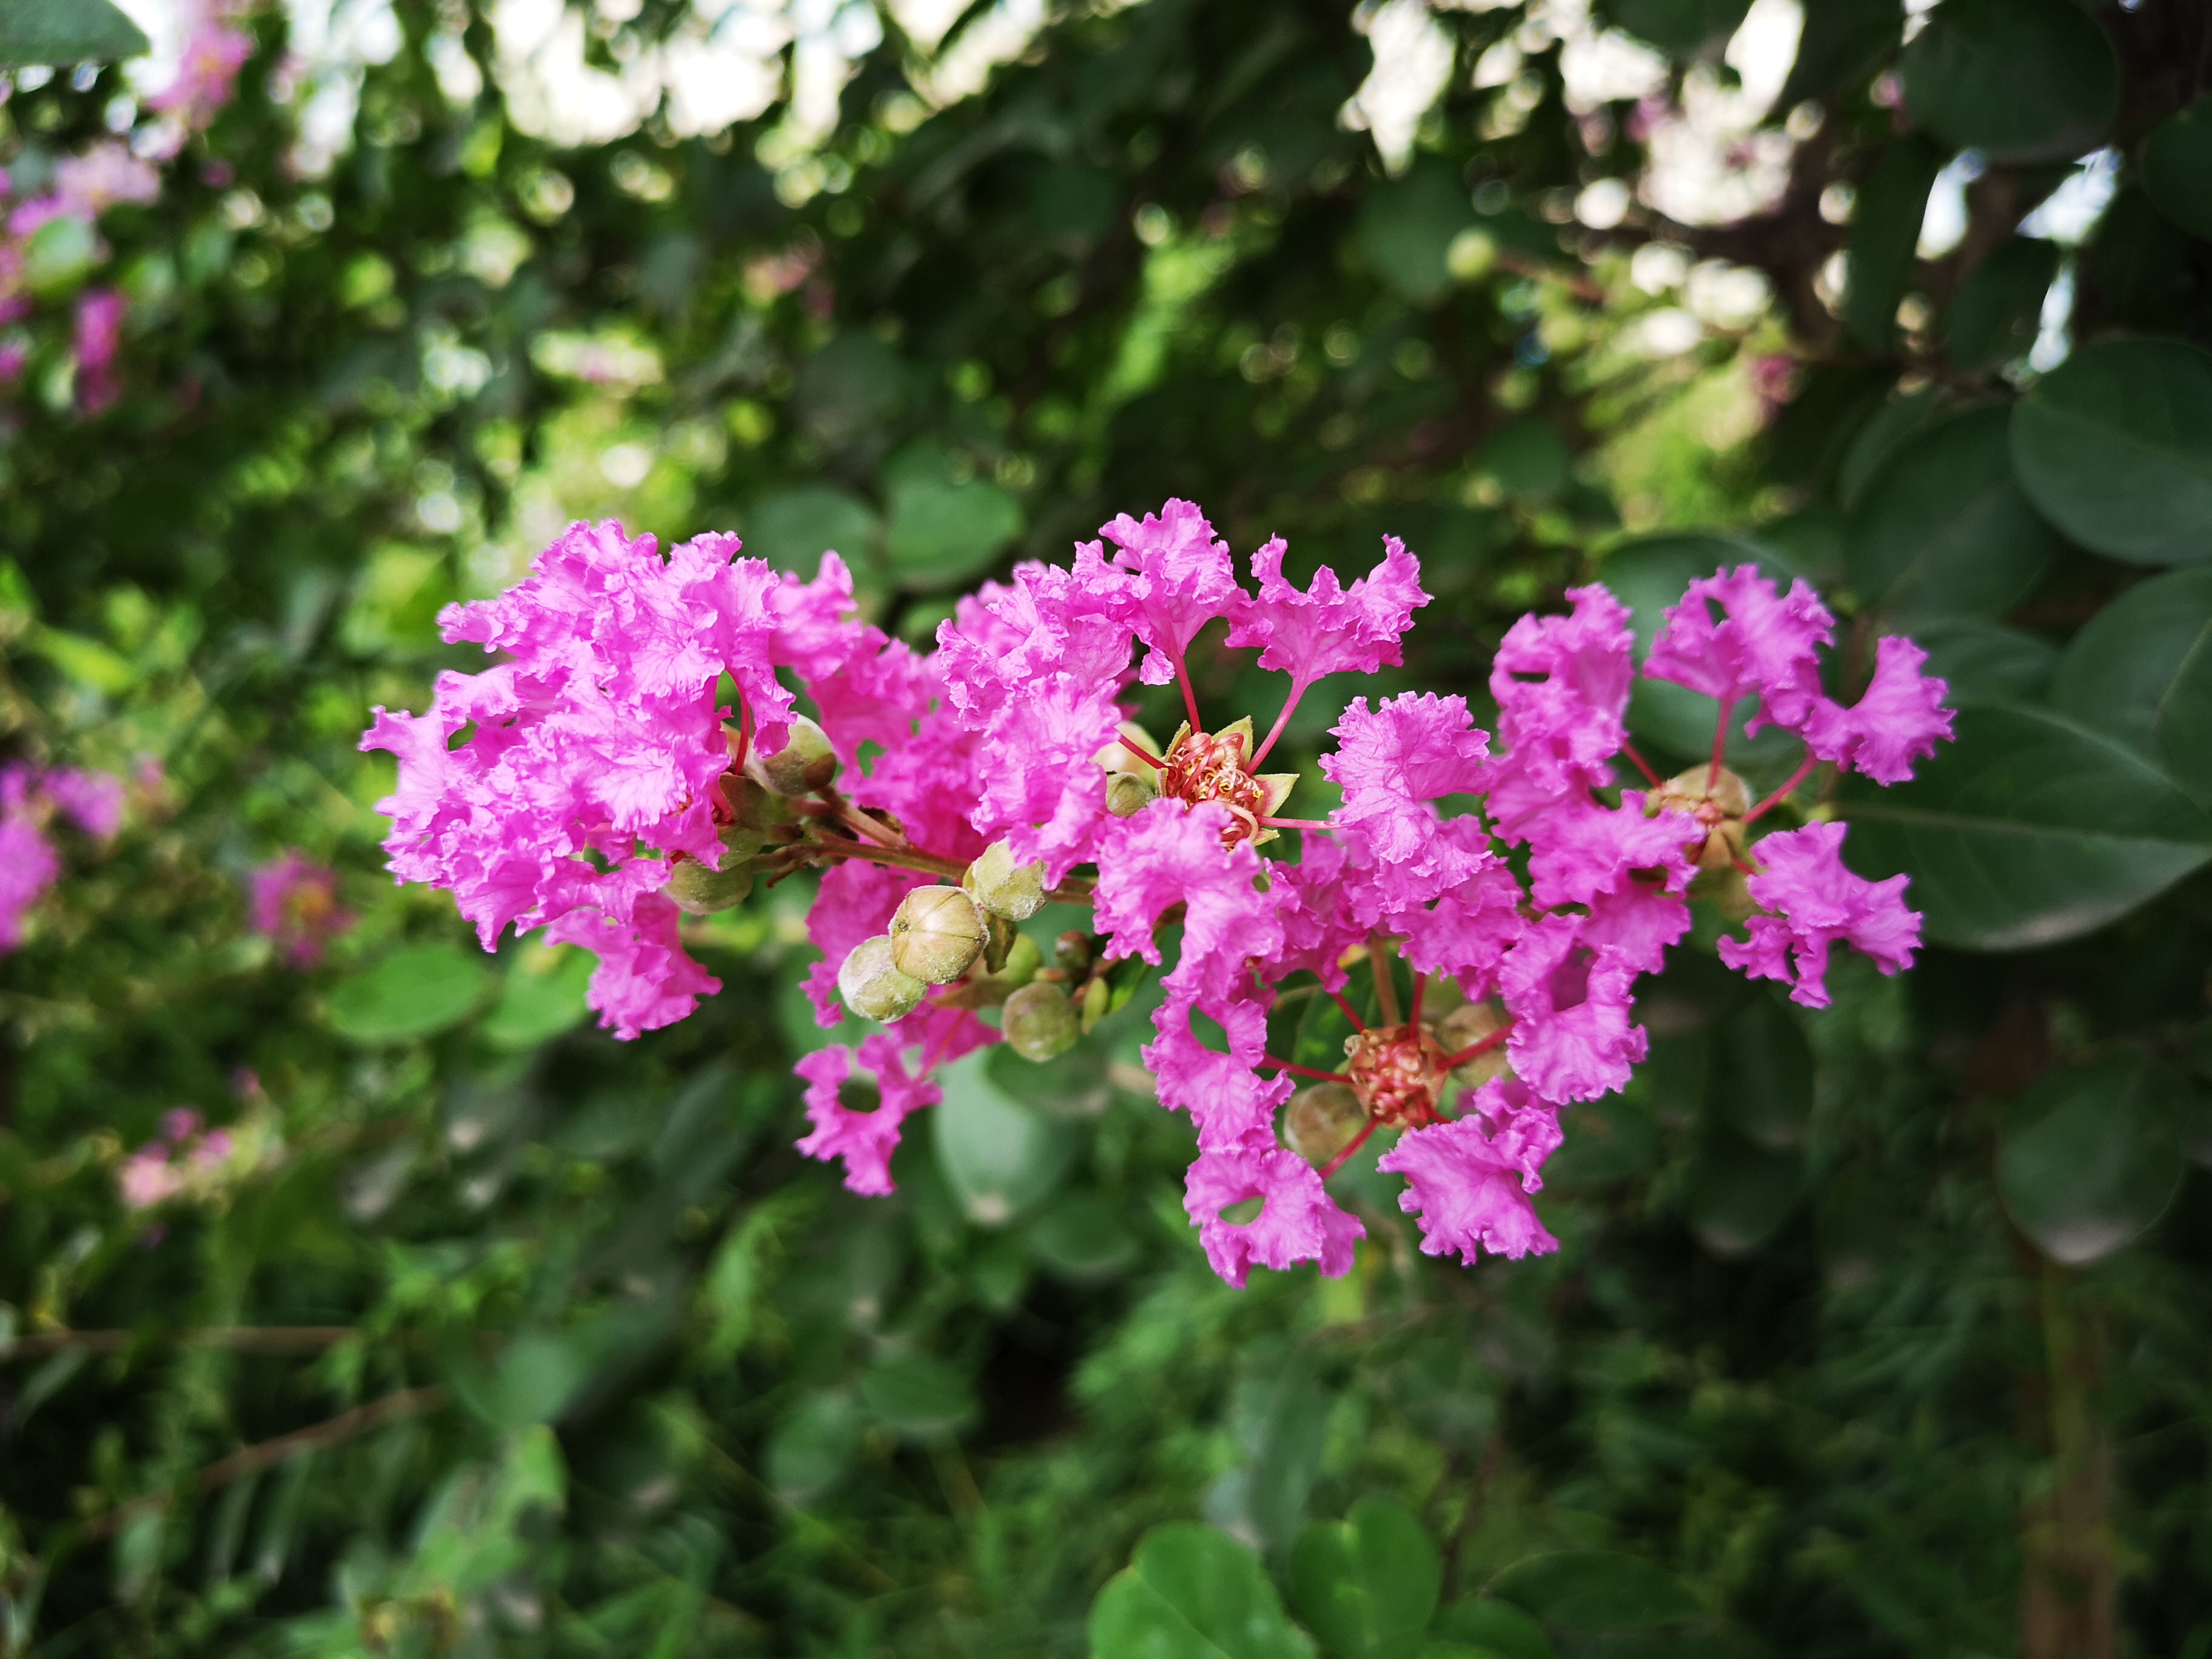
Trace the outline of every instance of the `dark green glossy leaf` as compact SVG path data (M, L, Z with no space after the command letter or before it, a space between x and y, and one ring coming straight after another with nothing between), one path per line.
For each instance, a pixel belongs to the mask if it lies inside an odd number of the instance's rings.
M1999 1140L1998 1184L2007 1212L2046 1254L2065 1265L2080 1266L2100 1259L2141 1236L2164 1212L2180 1184L2185 1167L2181 1141L2191 1091L2178 1073L2137 1053L2047 1072L2005 1115Z
M1434 1617L1434 1634L1487 1650L1506 1659L1553 1659L1553 1648L1540 1625L1519 1607L1507 1601L1486 1597L1463 1599L1446 1606Z
M1900 40L1903 19L1900 8L1891 0L1805 0L1797 54L1777 106L1785 109L1868 76Z
M1857 341L1871 349L1887 350L1895 336L1896 319L1933 183L1946 158L1941 148L1923 136L1907 135L1887 144L1858 194L1851 221L1844 314L1846 328Z
M1755 1252L1778 1233L1796 1208L1804 1186L1805 1170L1801 1154L1761 1146L1725 1129L1717 1129L1705 1136L1698 1150L1687 1200L1687 1218L1700 1241L1715 1254L1730 1258Z
M510 1051L526 1050L575 1027L590 1014L584 999L596 963L588 952L568 946L547 961L526 958L507 969L500 995L484 1020L480 1035L491 1047Z
M1175 1523L1153 1528L1139 1543L1131 1565L1107 1582L1093 1604L1088 1623L1091 1659L1312 1659L1313 1644L1291 1624L1254 1551L1213 1528L1191 1523Z
M1009 493L984 479L956 477L944 453L922 446L901 456L885 471L889 517L885 542L888 565L895 580L906 587L934 590L954 586L988 568L1021 531L1024 521L1020 506Z
M9 0L0 7L0 67L20 65L67 65L88 62L105 62L136 57L150 50L149 41L137 24L107 0Z
M2198 238L2212 238L2212 96L2204 96L2169 116L2154 129L2142 152L2142 184L2153 204L2172 223Z
M481 952L444 942L402 947L338 985L330 997L327 1017L332 1030L352 1042L367 1044L403 1042L435 1034L462 1023L472 1015L491 979Z
M2140 187L2121 188L2106 209L2081 258L2080 278L2113 325L2146 332L2174 333L2188 327L2193 289L2190 264L2193 240L2157 210Z
M779 568L812 576L824 551L836 550L849 564L864 567L877 556L882 530L875 512L856 495L834 488L809 485L775 492L762 498L743 519L743 548L747 556L761 558Z
M765 1455L765 1470L769 1486L786 1500L801 1504L826 1492L849 1468L858 1451L864 1419L860 1404L847 1393L831 1392L814 1395L777 1425L769 1437Z
M1930 941L1978 950L2029 949L2092 931L2151 898L2212 858L2212 820L2150 763L2095 731L2039 709L1984 708L1963 710L1956 718L1956 740L1922 763L1915 781L1887 789L1853 787L1844 806L1852 826L1845 851L1851 866L1872 877L1907 871L1914 877L1908 900L1924 913L1924 934Z
M1954 365L1964 369L1990 369L2024 357L2037 338L2043 304L2058 269L2061 251L2056 243L2038 238L2017 237L2002 244L1972 270L1952 301L1945 319L1946 347Z
M2042 513L2066 533L2091 549L2138 564L2170 564L2212 557L2212 354L2179 340L2116 339L2086 347L2036 384L2021 401L2014 414L2012 445L2021 484Z
M1398 179L1369 192L1355 231L1358 246L1385 283L1415 303L1428 303L1441 296L1452 283L1447 258L1454 239L1474 221L1467 192L1449 169L1425 160Z
M2008 440L2008 410L1993 405L1951 416L1923 431L1895 452L1859 498L1850 513L1846 568L1850 585L1865 604L1878 605L1889 623L2001 615L2031 591L2062 543L2038 515L2015 481Z
M1956 406L1946 398L1942 387L1932 383L1911 392L1894 392L1879 400L1851 438L1839 464L1836 483L1838 501L1847 509L1854 506L1891 459L1925 429L1954 411Z
M1524 419L1508 422L1485 441L1474 458L1475 472L1493 480L1509 497L1539 499L1556 494L1568 481L1571 456L1553 428L1539 420Z
M939 1072L945 1098L929 1115L932 1140L939 1165L970 1219L987 1226L1001 1226L1047 1195L1060 1181L1077 1148L1067 1125L1043 1116L1006 1096L991 1082L980 1052Z
M1030 1225L1027 1234L1031 1251L1044 1266L1060 1277L1083 1284L1113 1279L1132 1265L1140 1253L1139 1243L1117 1207L1095 1194L1080 1194L1053 1202Z
M2197 567L2166 574L2142 583L2097 613L2069 645L2051 687L2050 701L2059 711L2120 741L2161 765L2200 804L2212 810L2212 567Z
M921 1441L945 1439L972 1419L977 1407L974 1391L967 1377L939 1358L915 1351L877 1360L863 1375L860 1388L861 1398L874 1418L903 1438Z
M1749 9L1749 0L1607 0L1602 9L1619 27L1680 60L1718 51L1740 26Z
M1966 621L1913 627L1911 637L1929 653L1924 672L1944 679L1949 688L1948 704L1954 708L1977 702L2031 702L2041 700L2060 661L2057 648L2035 635L1993 623Z
M1717 1064L1712 1097L1728 1122L1758 1146L1774 1152L1793 1149L1801 1142L1813 1108L1815 1061L1809 1042L1780 997L1764 994L1721 1025L1716 1035Z
M1905 105L1914 118L1954 148L1978 148L1995 161L2014 162L2069 159L2093 147L2113 121L2119 97L2119 65L2104 31L2081 8L2064 0L1944 0L1903 54Z
M1436 1546L1418 1520L1398 1503L1370 1498L1355 1504L1343 1522L1314 1522L1299 1535L1291 1551L1286 1583L1291 1608L1328 1652L1345 1659L1409 1659L1426 1628L1440 1593L1443 1565Z
M1060 1056L1043 1062L1028 1060L1002 1044L992 1047L983 1069L990 1083L1012 1099L1050 1118L1079 1120L1097 1116L1111 1103L1112 1091L1108 1054L1101 1040L1085 1037Z
M1663 1569L1642 1558L1608 1551L1574 1550L1533 1556L1503 1571L1488 1585L1488 1595L1519 1606L1547 1626L1561 1632L1601 1632L1647 1628L1697 1616L1702 1609L1686 1589Z

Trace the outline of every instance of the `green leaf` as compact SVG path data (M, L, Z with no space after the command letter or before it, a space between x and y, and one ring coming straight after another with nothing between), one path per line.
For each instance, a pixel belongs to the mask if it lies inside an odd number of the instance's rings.
M1568 482L1571 457L1565 445L1552 427L1538 419L1522 419L1507 422L1483 443L1474 460L1474 472L1495 481L1506 495L1523 499L1544 499L1555 494Z
M2106 210L2080 259L2081 281L2093 291L2116 325L2145 332L2172 333L2186 328L2194 301L2191 264L2192 240L2158 211L2141 187L2121 188Z
M588 951L564 946L557 951L526 951L504 975L501 994L484 1021L480 1035L489 1046L512 1053L530 1049L574 1027L589 1015L585 998L596 963Z
M1904 53L1902 70L1905 108L1916 120L1954 148L1978 148L1995 161L2008 163L2069 159L2093 148L2111 125L2119 104L2118 62L2101 27L2069 0L1944 0Z
M989 1049L983 1070L989 1082L1010 1098L1050 1118L1074 1121L1096 1117L1109 1106L1112 1097L1108 1056L1101 1042L1086 1037L1052 1060L1031 1062L1001 1043Z
M1686 60L1717 51L1738 28L1749 9L1749 0L1609 0L1603 9L1619 27L1680 60Z
M1302 1531L1291 1550L1286 1582L1291 1606L1302 1623L1316 1636L1326 1650L1344 1659L1400 1659L1415 1650L1437 1601L1442 1581L1442 1562L1435 1545L1417 1519L1400 1504L1385 1499L1368 1498L1355 1504L1345 1522L1316 1522Z
M1801 1144L1812 1110L1814 1088L1814 1057L1808 1041L1778 994L1759 995L1718 1029L1717 1048L1717 1066L1713 1081L1717 1102L1728 1121L1753 1143L1770 1152L1788 1152Z
M1944 679L1949 688L1948 704L1954 708L1977 702L2031 702L2041 700L2060 661L2057 647L2033 635L1988 623L1965 621L1914 627L1911 635L1929 654L1924 672Z
M2091 932L2141 904L2212 859L2212 820L2154 767L2111 738L2052 713L2031 708L1990 707L1960 711L1954 743L1941 746L1912 781L1887 789L1854 787L1844 803L1852 827L1846 849L1851 866L1872 877L1911 872L1910 903L1924 912L1924 933L1933 942L1977 950L2029 949Z
M1946 345L1954 366L1968 370L1993 368L2024 357L2037 339L2043 303L2059 268L2060 250L2056 243L2038 238L2015 237L1997 248L1972 270L1952 301L1945 319Z
M64 215L51 219L33 231L22 247L22 283L38 297L50 301L61 298L74 291L105 257L100 241L89 220L72 215Z
M1066 1124L1043 1116L1009 1097L991 1083L980 1052L938 1072L945 1099L930 1115L932 1136L938 1164L970 1219L986 1226L1002 1226L1047 1195L1057 1185L1077 1149L1073 1134Z
M1139 1253L1139 1243L1116 1207L1094 1194L1082 1194L1055 1201L1028 1229L1029 1245L1037 1259L1059 1276L1079 1283L1096 1283L1115 1278L1133 1264Z
M1415 303L1426 305L1439 298L1452 284L1448 255L1455 236L1474 221L1468 193L1450 169L1425 157L1399 179L1376 185L1367 191L1353 235L1357 245L1387 285Z
M1025 520L1018 501L995 484L977 479L956 480L943 453L925 447L907 453L885 470L890 515L885 544L892 577L904 587L933 590L954 586L988 568L1022 531Z
M1545 1625L1559 1631L1590 1633L1644 1629L1697 1616L1702 1609L1688 1590L1664 1570L1643 1558L1607 1551L1576 1550L1533 1556L1504 1570L1488 1586L1488 1595L1518 1605Z
M2085 1265L2112 1253L2147 1231L2170 1204L2185 1173L2180 1135L2191 1091L2178 1073L2138 1053L2046 1072L2006 1115L1999 1134L1998 1187L2008 1213L2048 1256L2069 1266Z
M552 1333L526 1333L514 1339L502 1355L490 1388L484 1394L480 1407L494 1425L509 1429L550 1422L577 1395L592 1372L593 1358L586 1344L569 1334Z
M149 52L151 46L140 27L108 0L9 0L0 9L0 67L20 65L65 65L123 59Z
M975 1393L966 1376L942 1359L924 1352L906 1352L876 1361L863 1375L860 1392L871 1413L902 1438L918 1441L944 1440L972 1419L978 1407Z
M1707 1133L1699 1147L1687 1199L1687 1216L1692 1230L1709 1250L1725 1258L1756 1252L1778 1232L1794 1211L1803 1189L1805 1173L1802 1154L1762 1146L1724 1129Z
M2212 811L2212 565L2163 574L2131 589L2097 614L2075 637L2061 659L2049 693L2052 707L2158 762L2199 804Z
M851 565L866 566L876 559L881 534L880 520L867 503L846 490L810 484L764 495L744 517L744 551L776 567L811 576L817 569L822 553L835 550Z
M805 1504L827 1492L849 1468L859 1449L864 1418L860 1405L849 1394L836 1392L814 1395L780 1423L770 1434L763 1459L769 1486L791 1503Z
M1942 420L1898 449L1869 484L1850 514L1845 562L1848 580L1864 604L1879 605L1889 622L1994 617L2009 609L2033 587L2063 544L2034 511L2015 481L2008 441L2008 410L1990 405Z
M338 1035L356 1043L374 1044L404 1042L433 1035L467 1020L489 987L490 976L481 954L452 944L431 943L400 947L368 969L345 980L331 994L327 1022Z
M2164 565L2212 557L2212 353L2177 340L2137 338L2107 341L2082 349L2035 385L2016 406L2011 444L2021 486L2051 521L2087 547L2131 562Z
M1091 1659L1311 1659L1313 1645L1289 1620L1254 1551L1210 1527L1185 1522L1154 1528L1140 1540L1131 1565L1107 1582L1093 1603L1088 1626Z
M1443 1608L1435 1618L1432 1634L1488 1650L1504 1659L1553 1659L1552 1646L1540 1625L1513 1602L1486 1597L1462 1599Z
M1776 107L1784 109L1867 76L1900 40L1903 20L1901 8L1893 0L1805 0L1797 54Z
M2142 178L2149 199L2170 222L2195 236L2212 240L2212 96L2203 96L2168 117L2154 130L2142 154Z
M1895 314L1902 298L1932 185L1945 161L1944 151L1923 136L1908 134L1887 144L1856 198L1847 249L1847 276L1842 313L1848 332L1869 349L1887 350L1895 335Z

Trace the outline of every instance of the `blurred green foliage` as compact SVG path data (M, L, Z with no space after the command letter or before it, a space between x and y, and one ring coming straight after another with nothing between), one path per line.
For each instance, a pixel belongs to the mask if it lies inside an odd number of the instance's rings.
M143 204L29 249L39 300L0 442L0 748L148 780L112 847L66 842L67 875L0 975L0 1652L13 1654L936 1654L1583 1656L2211 1652L2212 1245L2197 1205L2212 1153L2212 274L2203 204L2202 9L1944 0L1909 44L1894 4L1807 0L1795 69L1763 131L1796 143L1771 207L1707 227L1575 204L1659 154L1665 97L1569 100L1553 6L1436 12L1457 67L1395 169L1341 116L1386 33L1376 9L1224 0L1066 8L977 95L926 108L902 36L860 62L834 132L795 161L769 118L680 142L658 116L629 137L557 149L510 119L485 15L407 0L393 56L362 71L356 136L325 175L295 163L283 17L264 11L240 95ZM1849 620L1850 669L1882 626L1910 626L1953 683L1961 739L1910 787L1843 804L1869 873L1910 870L1933 945L1904 979L1840 962L1818 1018L1717 969L1711 914L1641 1004L1654 1052L1626 1097L1574 1111L1542 1205L1559 1255L1468 1270L1425 1260L1368 1152L1337 1178L1370 1231L1350 1277L1214 1280L1180 1207L1188 1130L1149 1102L1141 997L1050 1069L969 1062L898 1155L896 1198L859 1200L797 1153L793 1054L816 1043L795 883L692 930L726 989L684 1024L623 1046L587 1027L576 952L474 945L442 897L390 887L375 850L390 763L353 749L371 705L422 708L434 673L481 659L437 641L441 606L498 589L570 517L611 515L669 541L720 527L793 568L839 549L887 628L926 642L963 585L1177 493L1200 500L1240 550L1281 530L1297 568L1364 568L1386 531L1407 538L1436 598L1385 683L1481 694L1491 648L1514 617L1595 575L1635 605L1644 644L1686 580L1725 559L1814 580ZM359 925L303 970L244 927L243 878L284 846L333 861ZM17 78L0 140L20 185L103 131L118 70ZM178 1105L229 1127L240 1148L220 1182L147 1214L121 1206L117 1166ZM1665 52L1683 105L1729 87L1741 4L1617 1L1600 14ZM96 277L130 297L119 405L76 411L62 303ZM1701 755L1711 725L1647 684L1632 718L1655 762ZM1930 250L1925 208L1959 145L1983 152L1960 242ZM2118 168L2118 194L2076 234L2018 234L2024 215ZM680 13L602 5L593 61L628 63ZM1326 691L1289 732L1317 815ZM1731 763L1770 786L1793 757L1736 738ZM1212 653L1202 694L1241 700L1238 663Z

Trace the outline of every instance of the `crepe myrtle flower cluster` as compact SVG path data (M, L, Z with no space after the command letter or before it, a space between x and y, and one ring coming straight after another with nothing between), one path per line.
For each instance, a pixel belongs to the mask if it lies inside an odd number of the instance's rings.
M23 942L27 913L59 877L63 863L50 833L58 823L70 823L87 837L103 844L114 837L121 826L126 796L125 782L107 774L15 761L0 767L0 955L14 951Z
M1712 758L1662 781L1629 747L1623 719L1635 672L1627 611L1601 585L1570 590L1567 615L1522 617L1495 657L1496 733L1478 730L1462 697L1411 693L1343 707L1319 769L1342 793L1326 819L1285 816L1300 778L1267 766L1300 701L1325 677L1393 666L1423 592L1416 556L1391 538L1377 566L1347 586L1325 568L1303 590L1285 578L1279 538L1252 554L1249 587L1197 507L1170 500L1158 515L1116 518L1066 567L1030 562L961 602L926 655L854 617L847 569L833 553L810 582L740 556L735 538L708 534L663 555L612 525L574 525L503 597L449 609L444 633L506 655L482 674L444 674L427 714L377 713L364 744L399 757L387 850L397 878L449 887L489 947L508 924L595 950L592 1002L623 1037L681 1018L719 984L684 952L678 920L739 902L755 882L817 868L807 993L825 1027L856 1014L880 1029L804 1057L810 1156L842 1161L848 1188L883 1194L904 1118L940 1098L935 1067L994 1041L1039 1061L1065 1052L1151 966L1165 969L1147 1061L1164 1106L1189 1113L1198 1136L1186 1205L1215 1270L1239 1285L1253 1265L1346 1271L1363 1224L1333 1201L1325 1181L1377 1127L1398 1132L1380 1167L1401 1175L1429 1254L1521 1255L1556 1248L1530 1203L1565 1107L1620 1090L1647 1049L1632 993L1690 927L1693 890L1747 924L1718 947L1728 963L1821 1006L1829 949L1847 942L1893 973L1911 962L1919 932L1899 878L1869 883L1841 863L1842 824L1790 804L1802 828L1766 830L1822 763L1894 783L1950 732L1943 686L1908 639L1881 639L1865 694L1847 707L1825 694L1819 668L1834 621L1802 581L1781 592L1752 565L1698 580L1668 612L1643 672L1711 696L1720 707ZM1285 684L1264 736L1248 715L1211 722L1194 696L1186 653L1214 622ZM1266 1052L1269 1012L1290 988L1335 999L1352 1027L1341 1067L1308 1066ZM1735 726L1779 726L1803 743L1803 765L1762 800L1721 759ZM1185 719L1164 744L1131 719L1131 680L1180 688ZM1091 927L1063 934L1050 962L1018 926L1050 902L1090 907ZM1364 1021L1345 991L1364 965L1380 1018ZM1406 1006L1390 964L1401 955L1413 975ZM872 1079L872 1110L840 1098ZM1620 758L1649 786L1621 787Z

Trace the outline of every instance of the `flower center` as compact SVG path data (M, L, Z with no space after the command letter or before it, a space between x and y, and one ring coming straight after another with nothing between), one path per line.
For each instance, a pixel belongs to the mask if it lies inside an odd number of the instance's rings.
M1264 842L1273 838L1274 831L1264 828L1263 820L1278 811L1295 781L1295 774L1254 774L1249 769L1253 735L1252 722L1246 717L1215 733L1195 731L1185 721L1159 762L1158 781L1160 793L1193 805L1212 800L1227 808L1235 821L1222 833L1224 848L1243 842Z
M1435 1103L1448 1071L1449 1054L1425 1028L1401 1025L1366 1030L1346 1040L1346 1073L1352 1091L1374 1120L1385 1126L1418 1127L1438 1121Z

